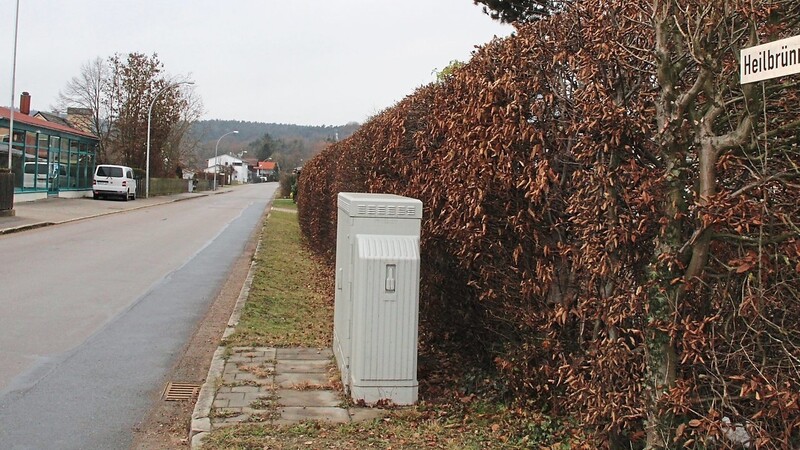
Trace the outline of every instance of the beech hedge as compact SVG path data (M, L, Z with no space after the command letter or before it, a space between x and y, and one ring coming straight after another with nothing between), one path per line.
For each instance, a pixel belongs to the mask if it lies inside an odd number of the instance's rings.
M350 138L332 145L306 164L298 183L301 230L312 249L334 264L337 192L385 192L417 198L423 202L421 320L425 337L459 344L462 351L493 367L516 398L548 408L553 414L576 418L588 432L588 446L669 446L734 448L746 444L729 434L740 426L750 446L761 448L800 448L800 206L800 175L796 128L800 115L797 80L775 79L756 89L738 84L738 49L760 40L796 34L799 21L776 21L776 17L797 17L797 8L768 2L734 1L722 5L701 1L665 2L663 11L644 1L577 1L563 13L520 27L512 37L492 41L476 51L472 59L441 82L425 86L369 120Z

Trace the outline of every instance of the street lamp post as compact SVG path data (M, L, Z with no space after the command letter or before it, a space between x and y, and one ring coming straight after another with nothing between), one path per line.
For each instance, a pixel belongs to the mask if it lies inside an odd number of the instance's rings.
M193 85L194 81L181 81L179 82L171 83L160 90L154 97L149 106L148 112L147 131L146 160L146 189L145 198L149 198L150 166L150 145L151 123L151 118L153 106L160 95L170 88L178 86L182 84Z
M216 191L217 187L218 158L218 147L220 142L222 138L230 134L238 134L238 130L235 130L224 134L220 137L216 143L215 147L214 168L214 172L213 191Z
M19 11L19 0L16 1L15 15L14 38L13 54L11 86L11 98L9 124L9 136L8 153L7 157L8 161L8 169L12 170L12 155L13 145L14 123L14 113L15 91L16 65L17 55L18 33Z

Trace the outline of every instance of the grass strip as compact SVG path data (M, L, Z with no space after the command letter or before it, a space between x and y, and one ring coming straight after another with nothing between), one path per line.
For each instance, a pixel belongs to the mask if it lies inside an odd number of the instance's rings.
M255 258L254 275L249 297L235 332L225 340L225 345L234 346L288 347L293 346L321 348L331 346L333 320L332 281L327 269L312 255L303 248L297 219L296 206L291 200L275 199L273 208L263 227L259 251Z

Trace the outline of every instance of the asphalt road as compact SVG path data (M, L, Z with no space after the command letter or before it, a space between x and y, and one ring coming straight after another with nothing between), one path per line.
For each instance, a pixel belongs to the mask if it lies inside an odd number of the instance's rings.
M232 265L257 226L277 187L275 183L247 185L228 193L132 211L0 237L0 399L0 449L122 449L130 446L133 429L140 423L151 404L159 399L167 381L167 374L211 302L216 297Z

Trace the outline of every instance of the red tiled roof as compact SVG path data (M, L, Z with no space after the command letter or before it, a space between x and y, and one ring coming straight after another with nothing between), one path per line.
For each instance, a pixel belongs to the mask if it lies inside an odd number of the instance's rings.
M15 123L21 123L39 128L68 133L94 139L98 139L97 137L90 133L81 130L45 120L20 113L16 112L15 111L14 118ZM5 107L0 107L0 119L10 119L10 109Z
M259 161L257 168L257 169L266 170L275 170L277 166L277 163L273 161Z

